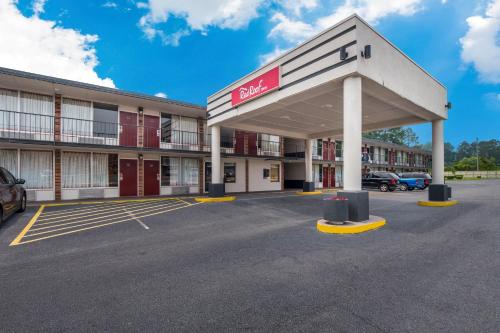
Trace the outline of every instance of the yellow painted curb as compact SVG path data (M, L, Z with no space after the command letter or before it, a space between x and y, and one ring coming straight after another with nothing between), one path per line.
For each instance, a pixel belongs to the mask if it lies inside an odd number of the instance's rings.
M228 196L226 197L198 197L194 199L197 202L204 203L208 203L227 202L236 200L236 196Z
M317 230L324 233L333 234L357 234L372 230L378 229L386 224L386 220L382 218L378 217L370 217L370 221L369 219L368 222L358 222L360 223L352 222L348 222L342 225L333 225L326 223L327 221L322 219L317 221Z
M296 194L301 195L316 195L323 194L323 192L319 191L308 192L298 191L300 192L296 192Z
M416 203L420 206L431 207L447 207L454 206L459 203L458 202L457 200L452 200L448 201L419 201Z

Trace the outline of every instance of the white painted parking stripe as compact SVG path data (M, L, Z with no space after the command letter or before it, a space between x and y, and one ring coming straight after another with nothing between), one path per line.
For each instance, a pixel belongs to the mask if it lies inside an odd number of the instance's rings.
M147 226L147 225L137 218L135 216L133 213L129 212L125 209L123 209L131 218L137 222L143 227L147 230L151 229Z

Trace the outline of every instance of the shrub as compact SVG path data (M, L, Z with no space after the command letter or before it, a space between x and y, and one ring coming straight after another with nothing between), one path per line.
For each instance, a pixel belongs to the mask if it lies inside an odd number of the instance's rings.
M463 175L455 175L455 178L458 179L462 180L464 177Z

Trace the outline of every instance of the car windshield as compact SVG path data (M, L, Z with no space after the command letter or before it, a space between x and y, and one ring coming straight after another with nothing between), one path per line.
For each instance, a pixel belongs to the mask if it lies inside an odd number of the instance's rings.
M401 179L400 178L397 174L393 173L389 173L389 175L393 178L397 180Z

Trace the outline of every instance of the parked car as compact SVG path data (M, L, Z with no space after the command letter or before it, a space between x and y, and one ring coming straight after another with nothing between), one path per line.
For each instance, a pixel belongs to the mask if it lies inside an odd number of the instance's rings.
M26 208L26 191L22 185L26 182L22 179L16 179L9 171L4 168L0 167L0 224L7 218L16 212L23 212Z
M386 192L388 191L393 192L398 188L399 184L399 178L396 174L389 172L371 172L363 176L362 181L362 186L366 188L377 188L382 192Z
M432 182L432 177L428 173L422 172L411 172L407 173L402 173L401 176L403 178L411 178L422 179L424 182L424 187L423 189L427 188Z
M399 174L397 175L401 178L399 180L400 184L399 189L402 191L413 191L414 189L418 189L422 190L425 189L424 179L418 178L407 178L402 175L403 174Z

